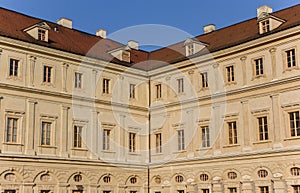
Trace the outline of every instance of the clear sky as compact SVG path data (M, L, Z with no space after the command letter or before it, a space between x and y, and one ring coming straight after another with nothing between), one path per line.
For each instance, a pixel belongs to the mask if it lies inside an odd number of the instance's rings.
M158 31L162 25L168 26L162 39L168 39L168 29L175 28L178 30L182 30L185 34L171 39L175 42L183 38L189 34L193 36L199 35L203 33L203 26L211 23L216 25L217 29L231 25L238 22L256 17L256 8L263 5L268 5L272 7L274 11L286 8L300 3L300 0L126 0L82 0L84 1L74 0L0 0L0 6L9 9L29 15L54 22L61 17L65 17L73 20L73 28L93 34L99 29L106 29L110 35L122 30L127 29L133 26L139 26L138 28L134 27L133 31L140 30L140 26L147 24L159 24ZM123 42L132 39L143 42L142 37L137 37L137 33L127 33L125 38L123 34L121 38L112 36L110 37ZM151 44L151 40L155 39L156 34L152 39L148 40L146 44ZM146 29L151 29L154 25L146 25ZM172 43L172 41L166 41L166 45ZM149 31L147 35L152 34Z

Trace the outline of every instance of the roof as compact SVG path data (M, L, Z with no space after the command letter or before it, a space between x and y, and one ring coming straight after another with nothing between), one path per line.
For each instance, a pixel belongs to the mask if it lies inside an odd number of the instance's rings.
M103 38L74 29L70 29L49 21L47 21L22 14L4 8L0 8L0 35L11 38L64 51L90 57L113 62L125 66L129 66L147 71L188 59L185 56L185 52L184 41L150 52L139 50L131 49L131 63L122 62L112 57L109 53L109 51L117 49L124 46L124 45L113 40ZM268 33L260 35L258 29L257 17L255 18L220 29L209 33L194 37L196 39L206 44L208 52L213 52L237 45L280 31L299 25L300 25L300 4L271 14L286 21L278 28ZM42 22L45 22L51 29L49 32L49 42L44 42L36 40L26 33L23 30ZM53 30L54 28L58 29L57 31Z

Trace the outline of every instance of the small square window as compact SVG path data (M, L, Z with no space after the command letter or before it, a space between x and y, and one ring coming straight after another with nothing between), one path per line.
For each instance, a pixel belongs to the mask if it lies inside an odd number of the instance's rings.
M235 187L232 187L228 188L228 193L237 193L237 188Z
M260 192L261 193L269 193L269 187L267 186L261 186L260 188L259 186Z

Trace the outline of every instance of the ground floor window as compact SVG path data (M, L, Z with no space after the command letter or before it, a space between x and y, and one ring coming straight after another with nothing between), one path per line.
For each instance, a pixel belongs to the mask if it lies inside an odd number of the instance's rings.
M16 193L16 190L4 190L4 193Z
M293 193L300 193L300 185L296 185L292 186L293 188Z

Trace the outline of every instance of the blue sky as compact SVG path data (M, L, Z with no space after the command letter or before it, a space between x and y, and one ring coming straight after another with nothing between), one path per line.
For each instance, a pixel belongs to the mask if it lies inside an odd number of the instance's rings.
M256 8L263 5L268 5L272 7L274 11L289 7L300 3L300 0L217 0L159 0L130 0L126 1L122 0L88 0L84 1L74 0L52 0L48 1L34 0L0 0L0 6L12 10L36 17L55 22L58 18L65 17L73 20L73 27L79 30L94 34L99 29L106 29L109 34L115 34L126 29L135 29L132 31L140 30L144 24L159 24L158 30L162 25L167 26L165 31L160 40L168 39L170 33L167 29L175 29L179 31L181 35L170 38L175 42L189 35L192 36L203 34L203 26L212 23L216 25L217 29L245 20L250 19L256 16ZM122 32L122 39L115 36L110 36L113 38L123 42L132 39L142 42L144 37L137 38L138 32L130 33L127 31L125 36ZM161 34L155 34L152 38L148 39L147 44L156 37ZM147 29L151 29L151 26L147 25ZM168 40L166 44L173 43ZM148 37L152 32L147 33ZM131 26L140 26L136 28Z

